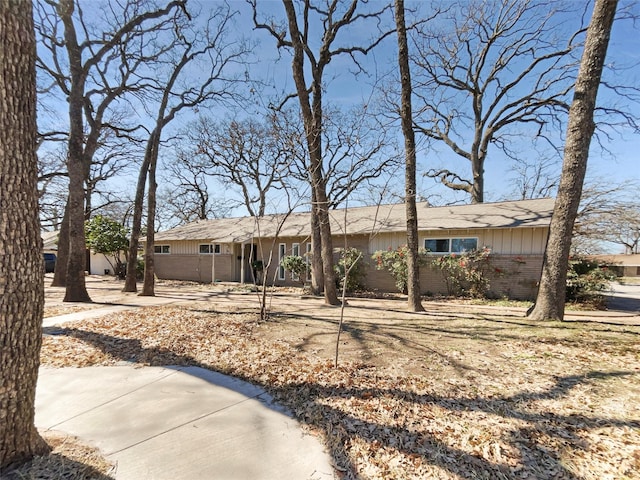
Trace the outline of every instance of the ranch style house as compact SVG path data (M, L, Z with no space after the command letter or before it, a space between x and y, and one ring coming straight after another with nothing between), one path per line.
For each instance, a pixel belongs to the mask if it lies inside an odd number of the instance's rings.
M284 255L298 255L304 257L311 252L310 213L270 214L261 218L249 217L202 220L157 233L154 247L157 278L203 282L226 282L253 283L256 276L265 274L279 286L299 286L305 280L310 280L310 272L302 280L279 266ZM417 208L420 243L435 257L483 248L490 248L491 279L490 294L518 299L535 299L554 203L554 198L539 199L453 206L432 207L425 203L418 203ZM386 292L397 292L393 277L386 271L376 269L371 255L378 250L394 249L406 245L406 217L404 204L384 205L331 210L330 215L334 249L342 248L346 244L363 252L362 260L366 266L364 283L368 289ZM421 267L421 289L424 294L446 294L446 284L442 272L426 267ZM256 269L258 265L269 266L264 272Z

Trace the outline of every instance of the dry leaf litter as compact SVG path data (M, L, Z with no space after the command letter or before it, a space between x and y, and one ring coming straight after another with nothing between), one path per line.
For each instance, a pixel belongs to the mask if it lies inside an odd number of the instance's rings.
M55 367L117 364L124 361L144 365L195 365L232 375L264 387L280 403L286 405L308 431L321 437L331 452L340 479L366 479L636 479L640 478L640 329L632 327L594 328L572 325L537 328L520 320L496 327L501 318L424 318L402 321L386 320L348 321L338 368L332 366L335 321L274 315L268 322L258 322L255 312L210 310L211 305L184 307L153 307L70 324L67 328L46 329L41 363Z

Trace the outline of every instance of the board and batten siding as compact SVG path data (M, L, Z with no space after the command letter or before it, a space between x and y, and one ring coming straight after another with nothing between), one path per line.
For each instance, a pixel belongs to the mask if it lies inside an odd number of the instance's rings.
M490 248L493 254L514 255L540 255L544 253L548 228L506 228L504 229L479 229L457 230L441 230L423 231L419 234L420 246L424 246L424 240L428 238L456 238L465 237L478 238L478 246L485 246ZM369 250L373 252L380 250L386 250L390 247L394 249L406 245L406 233L381 233L371 238Z

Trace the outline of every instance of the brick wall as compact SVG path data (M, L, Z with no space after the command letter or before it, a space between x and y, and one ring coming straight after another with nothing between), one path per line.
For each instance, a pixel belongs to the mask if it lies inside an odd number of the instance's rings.
M491 266L494 270L490 277L490 286L489 291L492 296L499 297L503 296L514 299L531 300L535 298L542 265L542 255L522 255L518 256L506 255L491 255ZM369 288L384 292L398 292L394 278L385 270L376 270L374 262L369 259L367 269L366 284ZM422 294L447 294L447 288L442 272L426 267L422 267L420 278Z
M161 279L184 280L194 281L207 283L211 282L212 272L212 255L155 255L155 269L157 277ZM215 272L216 280L225 281L233 281L231 263L233 255L215 255Z

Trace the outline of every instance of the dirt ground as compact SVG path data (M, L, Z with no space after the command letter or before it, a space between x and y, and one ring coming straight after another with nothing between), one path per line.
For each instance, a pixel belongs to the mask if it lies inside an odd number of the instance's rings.
M230 374L263 386L327 443L342 478L506 478L631 479L640 477L640 321L634 314L615 312L570 312L565 322L531 322L524 317L525 307L502 307L425 300L426 313L406 313L404 298L350 298L346 309L325 306L321 299L302 296L297 290L278 291L269 299L269 319L259 322L257 294L236 285L206 285L160 282L155 301L120 292L119 283L92 277L87 284L95 304L69 307L62 304L60 289L47 289L46 316L69 313L85 307L105 310L106 315L46 329L41 362L51 366L78 366L134 362L144 365L193 364ZM342 313L344 322L339 345L339 367L334 368L338 325ZM109 308L142 304L148 307L109 313Z

